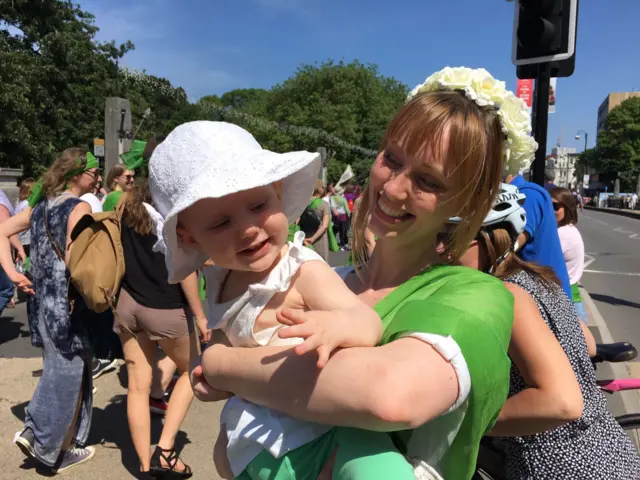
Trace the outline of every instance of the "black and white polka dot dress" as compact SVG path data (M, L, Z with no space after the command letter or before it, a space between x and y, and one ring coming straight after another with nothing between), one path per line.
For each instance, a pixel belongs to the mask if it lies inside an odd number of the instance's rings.
M543 318L555 335L568 357L581 387L584 401L583 414L579 419L545 433L525 437L495 438L495 446L505 454L505 478L509 480L524 479L549 480L640 480L640 459L634 445L607 410L604 395L597 389L595 374L577 316L571 302L560 288L550 288L526 272L521 272L508 278L508 282L518 285L533 297ZM517 368L512 364L509 397L527 388Z

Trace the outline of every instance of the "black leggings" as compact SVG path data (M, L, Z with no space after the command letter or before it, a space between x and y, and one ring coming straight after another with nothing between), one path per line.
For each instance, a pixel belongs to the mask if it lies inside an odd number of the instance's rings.
M335 219L334 222L336 233L338 238L338 242L340 247L344 247L349 244L348 233L348 227L349 223L348 219L342 220Z

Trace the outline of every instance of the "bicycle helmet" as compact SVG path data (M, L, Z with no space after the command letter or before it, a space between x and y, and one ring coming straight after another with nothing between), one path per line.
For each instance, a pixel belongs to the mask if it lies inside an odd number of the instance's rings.
M519 247L517 239L520 234L524 232L526 224L526 213L523 207L526 197L516 186L503 183L500 186L500 192L496 198L489 212L481 225L484 230L490 235L493 230L500 228L504 229L508 231L513 243L512 249L499 258L497 264L501 263L511 251L517 251ZM449 223L459 224L462 220L458 217L453 217L449 219Z

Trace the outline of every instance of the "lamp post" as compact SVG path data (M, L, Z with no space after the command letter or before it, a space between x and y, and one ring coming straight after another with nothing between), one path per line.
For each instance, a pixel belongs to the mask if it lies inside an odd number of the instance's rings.
M584 146L583 153L587 151L588 134L587 132L583 130L579 130L575 136L575 139L578 140L580 139L580 134L584 134ZM580 171L581 175L579 176L582 178L577 178L578 182L582 187L580 193L582 194L584 189L584 185L583 181L584 177L581 167Z

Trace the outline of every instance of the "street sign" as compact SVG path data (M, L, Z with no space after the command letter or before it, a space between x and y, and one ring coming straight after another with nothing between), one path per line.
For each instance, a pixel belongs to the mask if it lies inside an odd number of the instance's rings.
M104 157L105 155L105 143L104 139L96 138L94 140L94 155L97 157Z

